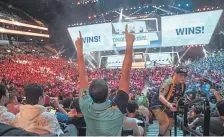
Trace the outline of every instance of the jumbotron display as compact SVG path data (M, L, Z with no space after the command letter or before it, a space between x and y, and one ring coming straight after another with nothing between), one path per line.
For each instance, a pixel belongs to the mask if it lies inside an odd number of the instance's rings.
M78 31L81 31L83 35L84 48L84 52L100 51L113 50L121 50L125 48L125 38L124 33L125 25L128 24L129 32L134 33L136 37L134 44L134 49L141 48L160 47L189 45L202 44L207 44L209 43L213 33L222 14L223 10L216 10L212 11L188 14L171 16L161 17L161 19L157 18L148 18L144 19L130 20L123 22L111 23L107 23L91 25L75 27L69 27L68 30L71 37L74 43L79 35ZM161 24L161 26L158 25Z
M209 43L212 36L223 11L224 10L216 10L214 11L202 12L198 13L179 15L172 16L162 17L162 46L171 46L190 45L203 44L207 44Z

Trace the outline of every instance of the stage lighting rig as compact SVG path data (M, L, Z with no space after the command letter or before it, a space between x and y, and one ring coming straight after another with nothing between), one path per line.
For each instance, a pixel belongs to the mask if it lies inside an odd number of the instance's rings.
M81 1L77 2L77 5L82 5L87 4L96 3L100 1L98 0L79 0Z

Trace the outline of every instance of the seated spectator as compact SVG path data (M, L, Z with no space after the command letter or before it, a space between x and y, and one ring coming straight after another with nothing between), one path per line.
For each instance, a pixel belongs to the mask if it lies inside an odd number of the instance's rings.
M17 128L7 125L6 125L2 123L0 123L0 136L39 136L38 134L25 131L22 129Z
M88 136L121 136L124 114L126 112L126 108L128 101L130 74L132 62L133 43L135 38L133 34L128 33L126 27L126 43L127 41L126 52L121 73L120 84L119 89L115 98L111 103L108 99L108 85L103 79L99 79L93 80L90 86L87 78L83 52L83 45L81 33L80 32L80 36L76 42L78 68L80 85L80 90L81 88L79 102L81 110L85 118L86 124L87 125L86 134Z
M46 112L46 108L43 106L45 102L44 95L44 90L42 86L43 85L35 84L30 84L26 86L25 86L24 90L26 99L26 105L21 105L20 110L20 111L16 116L14 123L13 121L13 126L25 129L27 131L36 133L41 135L48 134L55 134L59 135L63 133L61 129L57 119L56 118L52 113L48 112Z
M65 110L68 111L72 108L71 107L73 99L71 98L66 98L64 99L62 104Z
M4 85L0 84L0 123L2 123L6 124L11 125L12 121L15 119L15 115L10 112L8 112L7 108L4 106L8 103L9 99L9 95L8 91Z
M109 101L110 99L111 101L115 98L116 94L116 89L111 89L109 97Z
M9 96L9 103L7 104L7 108L9 112L13 113L15 116L18 112L19 114L19 111L20 105L18 101L15 93L11 93Z
M17 99L19 103L22 103L23 98L22 97L22 93L20 92L18 92L18 96Z
M139 122L136 118L126 117L125 115L123 122L123 127L124 131L126 129L132 129L133 131L133 135L136 136L143 136L144 135L144 131L143 127L139 126L138 127L138 122ZM140 122L142 122L141 120Z
M212 89L211 91L215 96L218 103L217 104L217 108L219 115L219 117L211 117L210 120L210 133L211 133L217 136L223 136L224 134L224 129L223 131L224 127L224 101L223 101L221 96L216 90ZM204 124L204 118L198 118L192 122L189 126L191 128L202 126L203 128Z
M86 123L83 115L80 108L79 103L79 98L75 98L72 103L72 107L75 111L76 113L70 118L69 119L67 123L70 124L72 124L76 126L76 127L79 131L79 136L84 136L86 135L85 131L86 133Z
M134 117L136 117L138 106L136 102L134 101L129 101L128 104L127 108L128 114L128 116L124 118L123 123L123 128L126 129L132 129L134 134L134 136L140 136L144 135L144 131L143 127L139 126L138 125L137 121L139 121Z
M137 114L137 111L139 108L138 104L134 101L129 101L127 106L128 116L128 117L135 118Z
M147 97L143 96L141 96L138 100L137 98L138 107L138 111L140 114L141 115L145 118L146 123L148 124L149 120L149 119L152 115L149 110L146 106L149 106L149 103ZM141 99L141 97L144 98L146 99Z
M203 115L202 111L203 113L203 109L201 105L195 105L197 106L192 106L192 111L190 111L187 118L189 123L193 122L194 119L204 116Z

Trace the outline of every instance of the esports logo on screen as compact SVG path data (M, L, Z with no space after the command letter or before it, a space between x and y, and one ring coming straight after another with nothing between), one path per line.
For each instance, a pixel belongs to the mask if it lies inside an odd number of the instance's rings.
M125 48L125 34L124 36L125 30L125 25L128 24L128 31L131 33L135 34L135 37L134 48L146 48L160 46L161 44L161 34L160 19L154 17L152 18L151 18L136 20L114 23L110 24L112 25L112 36L114 47L114 48L119 49L121 49Z

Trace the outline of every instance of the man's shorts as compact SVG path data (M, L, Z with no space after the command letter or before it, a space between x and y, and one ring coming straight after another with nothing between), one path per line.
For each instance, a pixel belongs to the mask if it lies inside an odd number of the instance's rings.
M160 109L161 108L155 108L157 109L153 109L152 111L158 121L160 125L165 125L163 124L169 123L169 118L173 118L173 113L171 112L165 112Z

